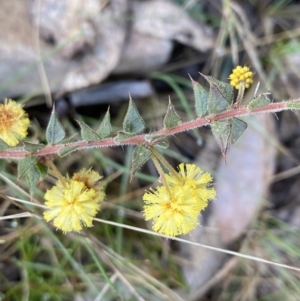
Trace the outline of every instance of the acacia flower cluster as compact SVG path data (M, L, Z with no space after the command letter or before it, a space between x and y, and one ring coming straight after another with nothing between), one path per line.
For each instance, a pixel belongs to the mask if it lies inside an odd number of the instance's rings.
M164 175L165 179L165 184L144 194L143 199L145 201L144 210L145 219L148 220L153 219L153 230L160 233L173 237L179 235L188 233L192 230L199 224L198 219L200 212L207 207L208 201L214 199L216 195L215 189L209 186L212 180L211 175L207 172L203 172L199 167L194 164L182 164L179 165L179 172L175 175L172 173Z
M57 181L56 185L46 192L45 197L46 202L45 204L48 208L48 210L44 212L44 217L47 222L53 219L53 223L55 227L63 231L64 233L72 231L80 231L84 227L91 227L93 219L100 208L100 203L104 200L105 194L103 188L98 181L102 178L96 171L83 169L79 172L74 174L72 178L63 178Z
M0 137L7 145L12 146L16 146L19 142L27 136L27 130L29 126L30 122L29 118L27 116L26 112L23 110L21 105L14 101L10 99L5 99L4 104L0 104Z
M237 66L232 72L229 77L230 81L230 85L234 87L238 90L240 89L240 83L244 84L245 88L249 88L250 86L253 82L253 72L249 70L251 68L244 66L245 67Z

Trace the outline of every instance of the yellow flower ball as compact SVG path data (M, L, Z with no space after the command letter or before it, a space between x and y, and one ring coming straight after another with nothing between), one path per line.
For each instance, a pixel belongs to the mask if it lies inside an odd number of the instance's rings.
M146 220L153 219L153 230L159 233L172 237L188 233L198 225L198 220L199 210L197 210L198 201L196 197L190 194L186 190L180 189L175 189L171 187L169 189L164 186L160 186L156 191L146 192L142 199L145 201L144 210L144 215Z
M61 181L57 181L56 185L46 192L45 197L47 209L44 213L44 217L47 222L53 220L54 226L58 229L62 230L64 233L72 231L80 231L84 227L91 227L93 219L99 210L100 208L100 202L102 202L106 194L102 191L102 187L98 185L98 182L101 177L96 171L82 169L79 173L76 173L71 179L65 178Z
M244 84L245 86L245 88L249 88L250 86L253 82L253 72L250 71L249 67L243 66L245 67L237 66L232 72L229 76L230 81L230 85L237 89L241 88L240 87L240 83Z
M103 177L99 175L99 173L90 169L88 170L84 168L77 173L76 173L72 176L72 180L78 181L84 183L87 188L89 189L93 189L96 191L97 197L101 202L104 199L105 195L103 188L99 180Z
M30 122L29 118L27 116L26 112L23 110L21 105L14 101L10 99L6 99L4 104L0 104L0 137L7 145L11 146L15 146L23 139L27 136L27 132Z
M208 201L214 199L216 195L216 192L214 188L210 187L210 183L211 183L213 179L210 173L202 171L197 165L193 164L185 164L181 163L179 166L179 171L177 177L171 174L166 175L166 180L170 186L177 187L183 187L188 191L193 194L199 199L198 206L199 210L202 210L207 207Z
M144 210L145 219L148 220L153 219L153 231L173 237L179 235L188 233L198 225L198 218L201 211L207 207L209 200L215 198L216 194L215 190L209 186L212 179L210 174L202 171L199 167L193 164L180 164L177 175L171 174L165 175L164 174L167 186L163 185L154 190L145 193L143 200L145 201Z

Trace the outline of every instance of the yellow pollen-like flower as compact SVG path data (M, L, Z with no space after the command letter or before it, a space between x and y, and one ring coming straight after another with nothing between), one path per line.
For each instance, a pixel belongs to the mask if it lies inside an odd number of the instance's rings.
M212 179L211 175L205 171L205 173L197 166L193 164L179 164L179 171L177 175L169 174L164 176L168 186L159 186L156 191L146 192L143 198L145 202L144 209L144 213L146 220L153 219L153 230L157 232L171 236L175 236L188 233L198 225L198 217L201 211L207 207L209 200L215 198L216 194L215 190L209 186Z
M104 199L105 195L103 188L99 181L103 177L99 175L99 173L90 169L88 170L84 168L77 173L76 173L72 176L72 180L83 182L87 188L96 190L97 197L101 202Z
M206 208L208 204L208 201L214 199L216 195L215 189L209 186L213 179L209 172L203 172L197 165L193 164L185 164L181 163L179 166L178 178L171 174L166 175L166 180L168 184L174 187L182 187L188 191L196 196L200 200L198 205L200 211Z
M7 145L12 146L16 146L20 140L24 139L27 135L27 130L29 126L30 122L29 118L27 116L26 112L23 110L21 105L14 101L10 99L6 99L4 104L0 104L0 137Z
M145 201L144 210L144 215L146 220L153 219L153 231L173 237L179 235L188 233L198 225L198 217L199 213L198 206L198 199L183 189L175 189L171 187L168 189L164 186L159 186L156 191L146 192L142 199Z
M253 82L253 72L250 71L249 67L243 66L245 67L237 66L232 72L229 77L230 81L230 85L236 88L237 89L239 89L240 85L240 83L243 83L245 86L245 88L249 88L250 86Z
M80 231L84 227L91 227L93 219L99 210L99 203L103 200L105 195L101 187L97 187L97 182L101 177L97 172L89 170L81 170L79 173L75 174L72 179L64 178L64 181L57 181L56 185L46 192L45 197L45 204L48 208L48 210L44 212L44 218L48 221L52 220L55 227L63 231L64 233L72 231ZM92 185L89 188L88 185Z

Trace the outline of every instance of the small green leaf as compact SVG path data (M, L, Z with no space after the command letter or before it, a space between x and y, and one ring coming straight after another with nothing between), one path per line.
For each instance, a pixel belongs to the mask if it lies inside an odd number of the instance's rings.
M229 84L218 80L210 76L205 76L201 74L210 84L211 85L215 86L227 101L230 105L233 103L233 98L234 94L233 87Z
M239 139L246 129L247 128L247 124L243 121L237 118L232 118L227 120L215 122L211 125L212 131L213 134L220 148L223 155L225 156L230 145L234 144Z
M130 96L129 105L129 106L123 122L123 131L128 134L135 134L140 132L145 128L145 124L136 107L133 101Z
M108 110L103 119L97 131L96 132L102 139L110 136L112 131L112 129L110 121L110 115L109 110Z
M170 99L169 98L169 103L166 115L165 115L163 123L164 123L164 127L168 129L178 125L182 123L182 121L181 119L176 112L174 107L172 104Z
M209 114L217 114L227 110L230 106L229 102L227 100L221 93L218 88L214 84L210 83L210 88L208 102L208 110Z
M46 139L48 143L49 144L53 145L58 143L64 139L65 135L65 131L61 124L55 111L55 106L53 106L53 109L51 115L46 131Z
M292 110L300 110L300 102L294 102L292 101L290 102L291 101L287 102L286 107Z
M114 141L120 143L129 138L133 137L136 134L131 134L125 133L121 131L119 131L117 135L114 139Z
M138 145L134 150L132 155L132 159L131 178L132 178L139 168L147 162L150 158L152 153L151 154L151 150L142 145Z
M26 179L29 189L30 195L33 196L36 190L36 187L40 179L40 175L41 175L39 170L36 165L32 165L32 166L28 171L26 174Z
M228 120L224 120L226 121L220 121L214 122L211 126L212 132L214 137L220 148L223 155L225 156L227 152L231 131L230 121Z
M31 195L33 195L36 189L37 184L40 178L43 174L41 169L40 171L40 169L42 165L43 164L37 163L37 158L35 157L25 157L19 161L18 166L18 178L21 179L24 175L25 177L29 188L30 194Z
M77 121L80 126L81 130L81 134L82 138L86 141L96 141L101 140L101 137L92 129L86 124L84 122L80 121L77 120Z
M37 162L35 166L36 166L39 171L40 175L40 179L42 180L47 176L48 172L48 167L45 165L41 163Z
M67 145L58 151L58 155L59 157L63 157L70 154L78 149L78 146L67 146Z
M230 143L232 144L236 143L236 142L241 136L243 134L247 127L247 123L237 118L232 118L231 120L230 118L231 124L231 130Z
M266 106L267 105L271 102L270 101L266 94L262 93L264 94L261 94L256 98L251 101L248 106L248 110L252 111L252 110L257 108Z
M23 142L24 148L27 151L32 153L38 150L40 150L44 148L46 146L43 144L36 144L28 142Z
M202 117L207 115L208 113L208 107L207 109L208 101L208 94L202 86L197 82L192 79L191 78L194 93L195 99L195 110L198 117Z
M3 151L9 148L9 144L8 146L1 138L0 141L0 151Z
M33 167L37 161L37 158L35 157L27 156L29 157L25 157L18 162L18 179L20 179Z

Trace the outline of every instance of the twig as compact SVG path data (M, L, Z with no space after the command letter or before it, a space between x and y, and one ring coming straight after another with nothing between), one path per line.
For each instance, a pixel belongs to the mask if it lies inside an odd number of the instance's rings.
M289 109L292 109L287 106L290 103L300 103L300 98L295 100L278 102L276 103L271 103L265 106L253 109L252 112L248 110L247 106L241 106L236 108L232 108L219 114L206 116L202 118L198 118L194 120L175 126L169 129L165 128L151 133L152 139L156 137L158 138L172 136L179 133L211 124L214 122L224 120L235 117L239 117L259 113L273 113ZM8 150L0 151L0 159L4 158L21 159L26 156L40 157L52 155L56 154L65 147L72 148L76 148L76 150L80 150L90 148L112 147L124 145L143 145L148 144L155 145L155 141L148 142L145 134L141 135L137 135L124 140L122 142L118 142L113 138L109 138L98 141L78 141L65 144L49 145L46 146L42 149L31 153L25 150L16 149L12 148Z

